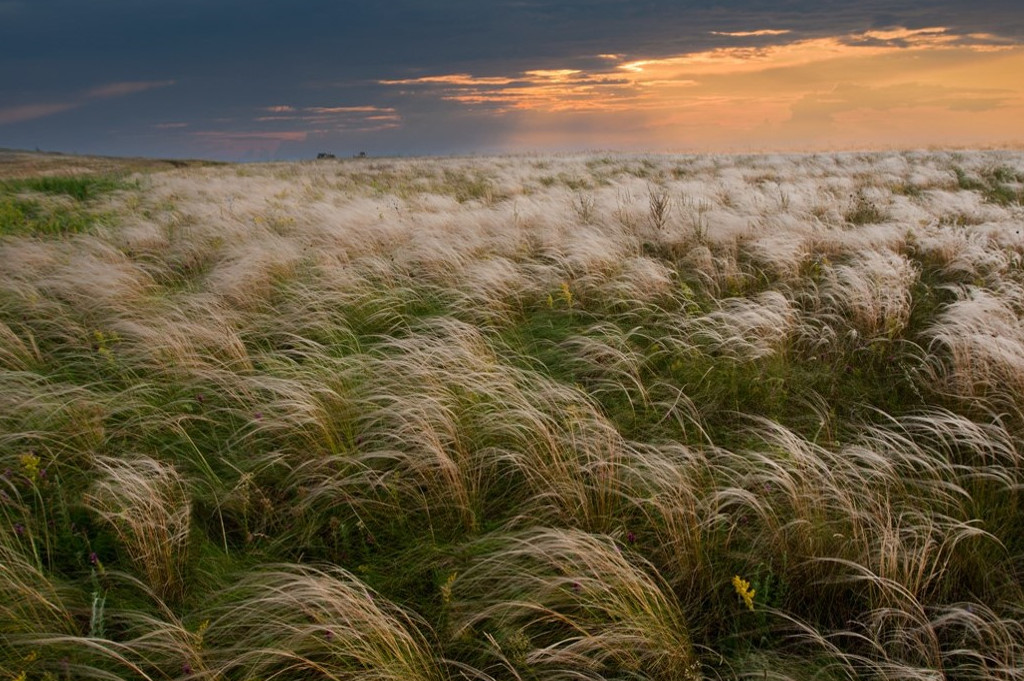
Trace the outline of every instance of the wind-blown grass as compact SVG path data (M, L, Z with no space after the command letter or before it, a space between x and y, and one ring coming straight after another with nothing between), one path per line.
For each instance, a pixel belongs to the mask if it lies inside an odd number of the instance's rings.
M111 183L99 177L5 181L0 193L0 406L0 675L14 679L661 679L732 678L1018 679L1024 677L1021 486L1024 481L1024 216L1019 197L1024 158L1011 152L804 155L419 159L179 168ZM65 213L83 221L80 228L43 227Z

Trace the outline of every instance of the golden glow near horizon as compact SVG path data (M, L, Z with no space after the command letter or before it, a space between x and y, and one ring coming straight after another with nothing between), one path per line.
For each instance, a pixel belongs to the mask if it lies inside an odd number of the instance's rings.
M434 96L499 115L515 113L518 126L506 143L510 147L572 146L580 144L694 150L762 148L838 148L878 146L983 145L1019 143L1024 139L1020 126L1024 114L1024 45L991 34L956 34L944 27L911 30L898 28L844 35L784 41L789 31L774 29L714 34L732 39L758 38L761 44L732 46L657 58L630 58L616 54L596 55L604 64L594 69L543 69L508 75L478 77L464 73L381 82L412 96ZM763 45L765 36L783 41Z

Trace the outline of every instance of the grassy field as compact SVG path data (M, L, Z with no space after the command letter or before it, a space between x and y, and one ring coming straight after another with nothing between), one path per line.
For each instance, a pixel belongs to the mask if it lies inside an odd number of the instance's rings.
M579 156L341 161L234 166L88 165L69 157L0 173L0 679L279 679L480 680L717 679L1023 679L1024 656L1024 155L1016 151L788 156Z

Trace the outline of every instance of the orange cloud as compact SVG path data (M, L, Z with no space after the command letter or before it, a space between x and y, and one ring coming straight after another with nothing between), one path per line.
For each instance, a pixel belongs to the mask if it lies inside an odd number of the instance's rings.
M509 147L546 143L552 137L587 146L631 146L709 150L728 148L805 148L921 144L993 144L1022 139L1019 122L1024 119L1024 45L989 34L958 34L941 27L915 29L895 28L842 35L732 46L654 58L627 58L604 54L606 65L590 69L543 69L484 79L461 73L382 83L403 85L408 96L438 97L497 114L515 114L518 128L509 140ZM718 34L732 38L784 37L785 30L762 30Z
M414 91L425 91L446 100L472 105L485 105L493 111L528 110L572 111L608 109L613 105L597 96L598 87L612 84L627 85L627 81L612 73L587 73L577 69L544 69L523 72L514 77L477 77L467 74L455 74L443 76L431 76L412 79L378 81L384 85L398 85L413 86Z
M566 82L574 75L582 72L576 69L559 69L557 70L534 70L526 71L525 75L534 79L542 80L547 80L557 82Z
M394 109L389 107L365 106L341 106L339 107L310 107L303 109L303 111L319 114L365 113L390 112L394 112Z
M772 36L777 36L791 33L791 30L781 29L759 29L761 30L748 31L728 32L712 31L710 34L715 35L731 37L749 37Z
M512 78L504 77L476 77L469 74L450 74L445 75L406 79L377 81L383 85L426 85L431 84L454 85L507 85L516 81Z

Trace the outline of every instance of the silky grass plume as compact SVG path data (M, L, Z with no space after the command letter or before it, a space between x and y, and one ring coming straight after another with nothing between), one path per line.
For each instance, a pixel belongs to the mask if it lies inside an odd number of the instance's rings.
M331 679L335 681L444 681L502 679L693 681L706 677L1024 680L1024 504L1024 151L750 156L616 155L376 160L164 168L89 200L89 220L57 221L74 198L46 193L34 182L0 183L0 679Z

